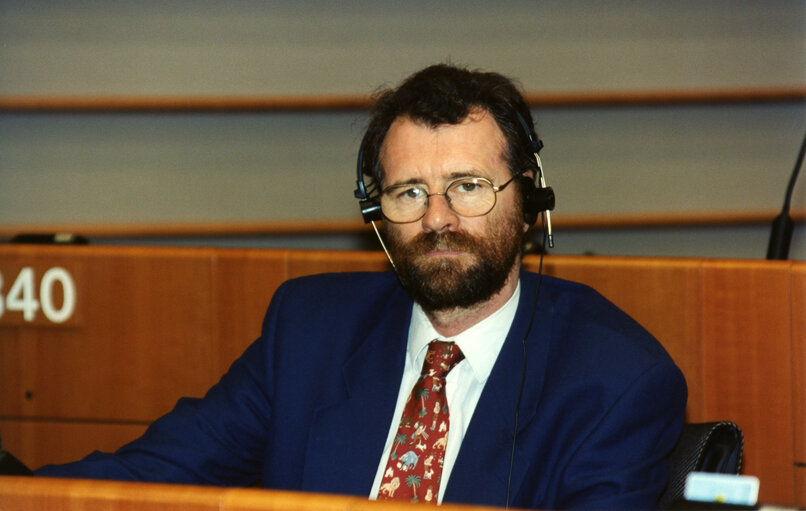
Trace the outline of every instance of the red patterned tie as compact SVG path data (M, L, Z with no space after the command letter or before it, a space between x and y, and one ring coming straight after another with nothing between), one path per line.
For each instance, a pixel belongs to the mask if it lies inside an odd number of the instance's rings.
M393 442L389 459L381 483L378 500L401 500L415 502L437 503L449 426L448 404L445 395L445 378L450 370L465 357L454 342L432 341L428 347L421 374L414 386L403 411L399 428Z

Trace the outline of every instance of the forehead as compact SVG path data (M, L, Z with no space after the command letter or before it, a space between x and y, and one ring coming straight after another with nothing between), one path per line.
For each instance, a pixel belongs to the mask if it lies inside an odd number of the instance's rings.
M384 175L384 186L407 182L443 182L458 177L470 175L486 177L494 181L507 177L509 173L505 157L506 139L493 117L485 111L476 111L457 124L433 127L414 121L408 117L399 117L391 125L384 140L380 154Z

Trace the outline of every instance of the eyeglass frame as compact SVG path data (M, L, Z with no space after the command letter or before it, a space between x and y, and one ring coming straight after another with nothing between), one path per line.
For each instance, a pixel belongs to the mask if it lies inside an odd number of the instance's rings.
M443 192L426 193L421 214L416 219L405 221L396 221L389 218L383 211L383 197L389 190L406 187L427 188L427 186L410 183L403 183L389 186L381 190L379 200L381 213L385 219L393 223L400 224L412 223L422 219L428 211L430 197L435 196L444 196L447 204L452 212L462 217L469 218L479 217L489 214L494 208L497 203L497 193L503 190L518 177L523 174L516 174L499 186L494 185L491 180L480 176L466 176L457 178L447 183ZM472 215L464 215L454 210L450 199L447 194L449 189L457 183L466 180L480 180L489 184L494 194L494 199L489 209L483 213Z

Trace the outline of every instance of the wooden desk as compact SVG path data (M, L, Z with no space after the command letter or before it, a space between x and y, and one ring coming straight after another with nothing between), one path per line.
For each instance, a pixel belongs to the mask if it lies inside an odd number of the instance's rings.
M15 477L0 477L0 510L35 511L58 509L77 511L156 511L162 510L209 511L395 511L411 510L412 506L406 503L378 502L359 497L241 488L227 488L145 483ZM444 505L439 508L445 511L480 511L498 509L489 507Z
M139 435L152 420L170 410L180 396L201 396L259 333L262 318L274 289L287 278L326 271L383 270L388 266L382 253L271 250L14 246L0 246L1 295L19 297L19 303L0 316L0 427L5 447L30 466L74 460L95 449L112 450ZM745 473L760 476L763 502L806 505L806 314L806 262L787 262L553 256L545 258L545 273L591 284L634 317L659 338L686 375L690 395L687 414L689 421L735 420L745 432ZM75 297L72 314L65 314L65 273L73 280ZM46 306L25 316L25 290ZM527 256L524 266L535 271L538 259Z

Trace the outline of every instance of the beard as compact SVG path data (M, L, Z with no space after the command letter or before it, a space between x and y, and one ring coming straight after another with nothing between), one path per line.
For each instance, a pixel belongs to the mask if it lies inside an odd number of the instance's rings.
M397 234L385 227L390 253L394 259L398 277L404 288L417 303L427 312L439 311L456 308L467 308L489 299L503 288L516 261L520 257L523 234L521 219L512 215L502 223L489 228L483 236L475 236L463 231L437 233L433 232L422 232L410 241L403 241ZM425 255L434 250L456 250L472 256L473 261L468 262L466 257L444 257L429 259Z

